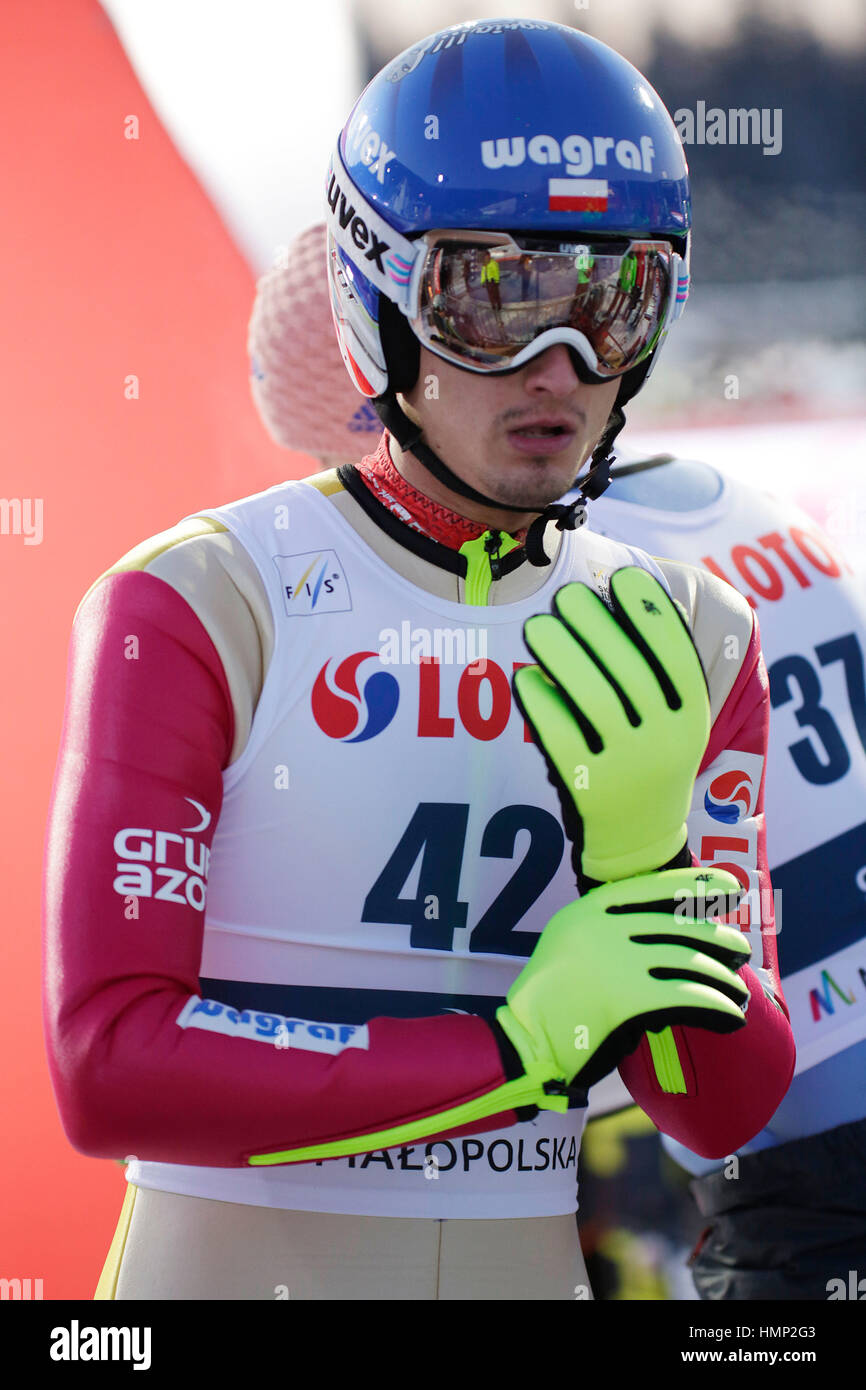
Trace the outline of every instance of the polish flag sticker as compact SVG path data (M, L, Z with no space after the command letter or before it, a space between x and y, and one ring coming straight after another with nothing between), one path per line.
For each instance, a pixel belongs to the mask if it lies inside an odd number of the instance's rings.
M608 199L608 184L606 180L568 178L566 179L550 179L548 185L550 211L606 211Z

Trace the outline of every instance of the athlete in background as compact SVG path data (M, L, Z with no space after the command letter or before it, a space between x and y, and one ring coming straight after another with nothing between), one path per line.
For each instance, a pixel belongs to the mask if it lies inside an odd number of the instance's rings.
M708 910L737 884L730 874L693 866L686 821L693 784L733 750L763 762L768 708L758 639L749 608L718 580L592 534L578 506L554 503L591 459L586 496L605 482L608 448L686 297L689 216L685 160L671 120L640 74L602 44L560 26L521 22L459 25L396 60L364 90L334 153L328 185L331 283L344 360L389 427L362 464L206 509L134 550L94 584L76 614L65 726L52 804L46 863L46 1032L58 1106L72 1143L95 1157L132 1153L127 1200L99 1293L104 1298L570 1298L583 1285L574 1225L576 1160L588 1086L619 1064L632 1094L662 1128L712 1156L758 1132L783 1096L795 1063L769 919L748 937ZM504 293L493 362L461 291L465 245L491 247L506 278L529 255L536 320L515 333ZM480 87L540 127L521 175L484 133L492 113L469 98ZM587 146L610 170L591 190L548 177L554 143L573 169L588 141L571 133L575 89L586 95L585 122L606 122ZM595 255L592 287L578 277L574 236L597 225L600 182L617 210ZM414 655L433 626L463 647L484 636L483 660ZM624 256L638 255L639 316L613 310ZM520 247L484 213L521 187ZM755 872L766 887L760 790L750 819ZM596 294L592 341L569 326L571 307ZM434 77L443 136L434 151L422 135ZM447 342L449 315L425 321L439 292L449 295L462 340ZM394 657L390 643L406 625L414 654Z
M649 458L618 446L611 485L591 506L591 528L660 556L703 567L735 586L759 614L772 703L766 796L768 860L777 902L778 954L798 1052L796 1077L768 1126L739 1150L739 1163L713 1164L664 1137L665 1148L698 1178L691 1190L710 1224L690 1267L702 1298L827 1298L829 1281L851 1268L866 1268L866 1206L860 1174L866 1164L866 704L862 656L866 643L866 594L843 555L800 508L698 462L665 455ZM271 270L259 280L248 340L253 397L274 441L307 454L349 459L366 431L375 436L379 421L348 383L332 334L325 264L325 227L322 223L297 237L285 266ZM725 863L751 892L757 892L747 829L757 787L750 759L732 755L702 789L700 857ZM597 1088L626 1105L631 1097L611 1077Z
M766 779L767 853L776 901L778 958L797 1046L797 1070L790 1089L767 1126L723 1165L714 1164L663 1137L667 1151L696 1176L691 1192L709 1224L690 1264L698 1291L705 1298L825 1300L841 1287L849 1269L866 1269L866 990L866 691L866 590L840 550L800 508L693 460L623 457L620 473L592 513L599 532L676 560L705 567L737 588L759 615L772 706ZM743 863L754 784L748 760L733 758L703 790L706 839L695 851L730 868L745 885L752 873Z

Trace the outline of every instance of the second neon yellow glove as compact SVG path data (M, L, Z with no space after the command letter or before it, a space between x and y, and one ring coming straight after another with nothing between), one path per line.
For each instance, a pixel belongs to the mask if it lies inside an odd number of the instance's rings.
M654 873L597 887L555 914L543 931L527 963L508 991L506 1004L497 1009L496 1019L516 1050L527 1075L554 1078L582 1089L594 1085L638 1045L644 1032L661 1030L674 1024L699 1026L722 1034L744 1027L749 991L735 972L749 959L750 947L742 932L706 917L723 915L739 896L740 884L725 871L690 868ZM548 1083L546 1094L558 1094Z

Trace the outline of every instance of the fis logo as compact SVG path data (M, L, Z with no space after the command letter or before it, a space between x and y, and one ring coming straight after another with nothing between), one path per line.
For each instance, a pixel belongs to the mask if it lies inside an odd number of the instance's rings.
M711 782L705 793L704 808L713 819L727 825L733 825L749 815L751 809L753 788L751 779L747 773L741 769L734 769L721 774Z
M399 703L399 685L395 677L381 670L375 670L366 675L363 686L359 691L358 669L366 661L380 662L377 652L365 651L349 656L340 662L333 674L328 674L333 657L320 670L313 687L311 703L313 716L318 726L328 737L350 743L365 742L379 734L393 719Z
M334 550L328 550L291 556L274 556L280 577L287 616L306 616L319 613L349 611L352 606L347 582L340 562Z

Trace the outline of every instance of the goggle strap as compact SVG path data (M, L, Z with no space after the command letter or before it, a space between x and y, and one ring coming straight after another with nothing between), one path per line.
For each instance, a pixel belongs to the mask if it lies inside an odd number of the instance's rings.
M688 262L675 253L673 257L672 292L673 300L667 320L668 327L677 321L683 313L688 296L690 284L690 275Z

